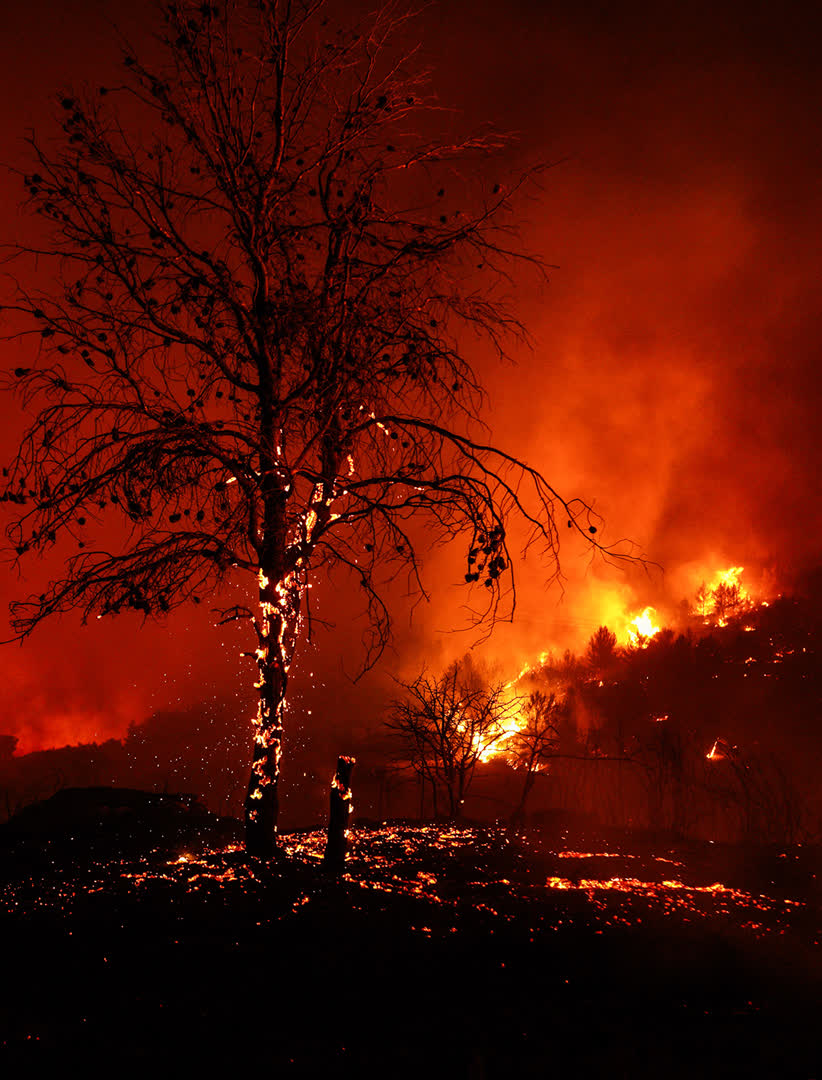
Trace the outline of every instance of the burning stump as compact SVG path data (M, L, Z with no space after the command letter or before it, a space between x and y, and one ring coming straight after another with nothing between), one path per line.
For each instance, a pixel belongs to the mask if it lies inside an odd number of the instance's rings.
M356 759L353 757L339 756L337 764L336 772L331 784L330 799L330 808L326 848L322 868L327 872L338 875L343 872L347 848L347 828L349 816L353 809L352 794L350 783Z

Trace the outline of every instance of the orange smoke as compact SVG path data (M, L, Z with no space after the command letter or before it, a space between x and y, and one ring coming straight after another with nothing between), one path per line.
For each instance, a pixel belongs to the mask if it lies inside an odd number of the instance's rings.
M123 715L97 714L80 711L57 713L53 712L40 716L35 727L22 724L14 730L6 731L17 738L15 756L56 748L94 743L99 744L111 739L123 739L127 734L129 726L133 719Z

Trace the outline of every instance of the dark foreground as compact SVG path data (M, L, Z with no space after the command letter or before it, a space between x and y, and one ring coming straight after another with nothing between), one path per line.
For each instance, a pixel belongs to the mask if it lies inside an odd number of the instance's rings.
M8 883L0 891L3 963L0 996L0 1064L40 1076L45 1068L78 1066L91 1075L150 1070L157 1073L293 1076L552 1077L560 1071L573 1077L822 1077L819 1026L822 980L816 853L685 848L599 833L407 825L353 830L349 872L340 883L324 879L319 869L320 834L287 836L284 857L277 865L250 864L226 841L178 840L176 850L116 858L110 850L90 856L29 848L5 856Z

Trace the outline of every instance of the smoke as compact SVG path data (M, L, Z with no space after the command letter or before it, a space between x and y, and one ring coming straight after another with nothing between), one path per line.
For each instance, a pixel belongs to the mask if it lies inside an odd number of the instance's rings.
M482 652L512 668L548 649L579 648L614 613L653 604L665 619L718 566L743 565L750 584L768 574L779 583L818 561L820 514L818 498L820 381L817 359L822 345L817 240L820 231L817 27L798 4L774 11L739 5L557 5L534 0L501 6L451 0L424 13L421 63L430 63L441 100L456 105L455 125L469 129L487 121L519 135L496 165L501 178L537 160L557 163L522 204L522 241L557 266L547 287L528 274L516 277L511 291L535 344L519 350L517 367L498 370L479 357L489 392L488 420L494 441L539 468L564 496L590 501L606 520L605 544L628 535L663 571L610 569L571 546L561 552L565 591L544 589L544 571L533 557L518 569L517 620L499 628ZM158 708L196 701L204 682L224 690L250 681L236 639L220 635L201 617L172 621L170 631L75 632L69 623L2 660L9 694L0 729L21 737L20 749L125 734L129 724ZM477 634L452 632L467 619L457 550L432 554L425 568L432 599L410 616L399 586L394 594L397 636L377 675L354 688L349 677L358 672L359 636L346 607L353 595L345 588L319 592L323 616L338 628L320 635L294 674L296 721L344 728L373 722L396 677L442 667L476 642ZM47 79L24 87L27 103L53 89ZM98 62L79 48L78 65ZM49 73L39 55L29 70ZM12 129L10 104L2 121Z

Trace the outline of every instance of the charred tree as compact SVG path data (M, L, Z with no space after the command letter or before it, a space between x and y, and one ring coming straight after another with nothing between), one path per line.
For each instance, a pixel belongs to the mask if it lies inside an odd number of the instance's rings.
M83 620L131 611L153 618L222 590L232 590L221 618L249 623L259 698L245 811L247 848L257 856L274 852L285 710L292 662L310 616L307 588L334 567L350 570L362 588L370 618L364 665L373 663L388 639L391 619L379 585L402 571L423 596L419 544L466 539L466 586L481 597L472 607L480 624L512 612L514 599L508 520L518 517L544 556L548 578L558 576L558 522L599 552L596 518L584 502L563 500L537 471L486 442L478 421L484 394L464 347L474 337L486 338L500 359L524 329L499 296L517 261L542 272L541 260L521 253L512 230L514 201L534 172L506 186L482 182L483 163L500 139L433 135L440 113L413 58L391 44L408 22L392 6L351 29L334 25L317 0L284 4L230 0L217 6L182 0L164 5L158 57L126 52L121 86L57 96L61 138L31 141L32 166L19 174L39 223L36 240L15 246L18 287L4 299L5 340L32 346L30 359L9 375L31 419L1 494L16 514L8 529L10 561L55 550L65 559L60 576L13 609L13 628L21 638L52 614L77 610ZM470 164L477 185L468 189L453 163Z
M339 756L335 774L332 780L330 794L329 819L327 831L327 842L322 866L326 872L338 875L343 872L347 851L348 825L353 806L351 779L356 759L352 757Z

